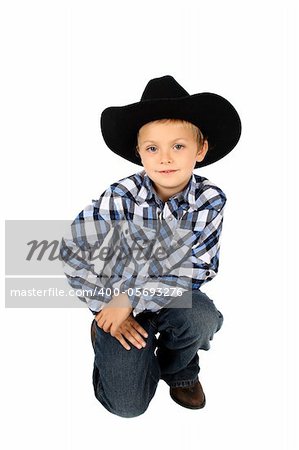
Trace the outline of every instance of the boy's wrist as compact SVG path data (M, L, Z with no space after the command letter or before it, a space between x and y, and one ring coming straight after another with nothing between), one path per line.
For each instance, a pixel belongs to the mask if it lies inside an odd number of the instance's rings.
M127 294L126 293L122 293L116 296L113 296L108 305L115 307L123 307L130 308L132 311L133 309L132 304Z

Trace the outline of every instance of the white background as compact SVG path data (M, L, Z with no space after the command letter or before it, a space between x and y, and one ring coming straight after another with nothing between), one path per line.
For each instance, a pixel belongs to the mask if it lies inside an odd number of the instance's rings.
M27 447L32 449L131 448L189 448L245 450L254 449L295 450L299 444L295 425L298 420L298 288L298 155L298 12L295 1L142 1L13 1L1 2L1 158L2 224L4 234L4 219L71 219L113 182L141 169L113 154L105 145L99 129L100 112L108 106L120 106L138 101L148 80L170 73L191 94L207 91L218 93L231 101L241 116L243 128L239 145L223 160L196 171L221 187L228 197L223 228L219 273L214 280L202 287L225 316L223 328L214 338L209 352L199 352L201 368L200 378L207 396L207 405L203 410L195 411L182 408L170 399L167 386L162 380L146 413L136 418L125 419L108 413L94 397L91 380L93 359L89 330L92 317L88 309L5 309L3 300L1 315L1 406L3 410L1 444L7 450Z

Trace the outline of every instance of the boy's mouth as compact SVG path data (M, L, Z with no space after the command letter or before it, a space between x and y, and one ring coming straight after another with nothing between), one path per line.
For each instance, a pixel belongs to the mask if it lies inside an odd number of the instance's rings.
M178 170L162 170L164 171L159 171L159 173L164 174L168 174L176 172Z

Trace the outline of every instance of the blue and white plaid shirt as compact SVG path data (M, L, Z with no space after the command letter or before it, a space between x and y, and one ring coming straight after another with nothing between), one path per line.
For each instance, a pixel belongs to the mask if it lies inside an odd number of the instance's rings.
M159 312L173 297L177 297L186 291L197 290L205 283L215 277L218 271L220 241L226 197L222 190L206 178L193 173L185 189L172 197L165 203L159 198L148 175L142 170L113 184L89 205L80 212L71 224L69 235L62 238L60 252L64 272L71 287L79 291L78 298L86 303L92 312L96 313L118 293L125 292L130 300L135 315L145 310Z

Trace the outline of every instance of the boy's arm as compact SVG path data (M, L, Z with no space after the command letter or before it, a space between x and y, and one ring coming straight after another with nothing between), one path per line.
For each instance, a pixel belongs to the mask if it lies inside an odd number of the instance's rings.
M213 209L211 212L212 217L203 230L198 239L195 245L192 246L192 254L190 260L193 265L193 272L192 281L194 289L199 289L205 283L213 279L217 275L219 264L219 255L220 251L221 235L223 224L223 216L226 199L225 199L221 207L217 209Z
M62 260L63 270L71 287L77 290L76 295L81 301L86 302L90 310L95 314L101 310L105 304L111 301L112 297L112 292L109 288L109 278L101 276L101 270L95 267L94 261L97 260L97 264L104 264L100 259L94 257L95 253L100 250L105 245L111 245L111 235L114 235L116 221L111 219L111 217L115 218L119 212L120 208L120 202L113 198L113 194L108 188L101 196L98 202L94 200L92 205L89 205L79 213L72 223L67 235L62 238L59 251L60 259Z

